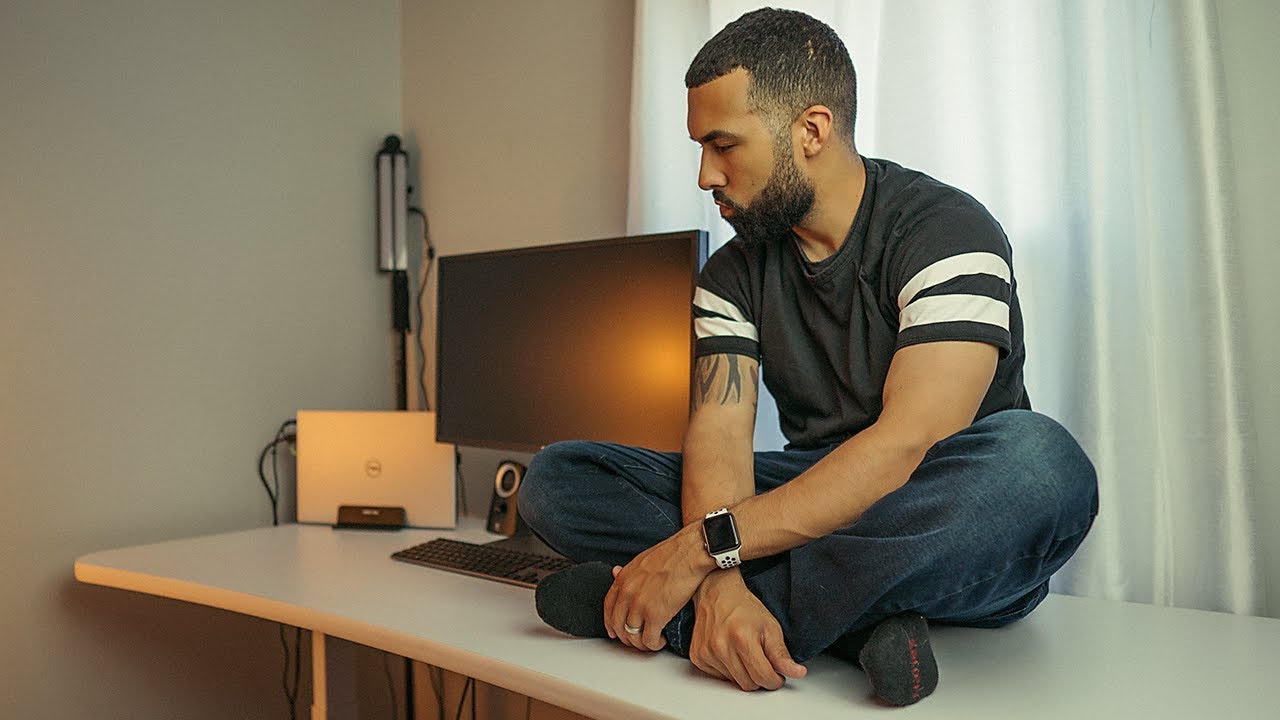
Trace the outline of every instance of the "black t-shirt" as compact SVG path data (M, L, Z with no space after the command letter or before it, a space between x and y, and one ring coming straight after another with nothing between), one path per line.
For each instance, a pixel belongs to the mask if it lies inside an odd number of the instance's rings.
M738 236L714 253L702 271L694 298L695 356L724 353L749 356L760 361L763 380L777 402L781 426L790 448L813 448L841 442L875 422L882 409L882 392L893 353L904 346L944 340L981 341L1001 350L995 377L979 409L978 418L1003 409L1031 407L1023 385L1024 346L1021 315L1012 270L1012 250L1000 226L976 199L926 175L883 160L864 158L867 175L864 194L848 236L835 254L817 263L807 261L794 235L750 240Z

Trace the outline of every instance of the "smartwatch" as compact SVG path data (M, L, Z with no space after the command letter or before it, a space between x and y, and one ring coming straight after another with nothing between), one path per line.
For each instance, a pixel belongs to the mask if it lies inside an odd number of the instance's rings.
M726 507L706 514L703 521L703 536L705 549L716 561L719 568L728 569L742 564L739 554L741 543L733 514Z

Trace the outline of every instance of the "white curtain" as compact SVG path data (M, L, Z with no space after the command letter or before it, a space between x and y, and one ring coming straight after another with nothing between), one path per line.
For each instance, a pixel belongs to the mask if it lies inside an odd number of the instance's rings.
M1221 63L1212 1L1022 0L817 0L774 4L805 11L833 25L848 45L859 75L858 150L924 171L976 195L1002 223L1011 240L1026 327L1028 387L1035 407L1064 423L1083 444L1099 472L1102 512L1080 553L1053 580L1058 592L1248 614L1258 614L1262 603L1251 496L1253 442L1244 419L1235 332L1240 304L1231 228L1230 148L1224 138ZM710 228L716 247L732 234L696 186L697 150L685 127L683 72L702 43L731 20L762 3L727 0L637 0L632 106L629 231L650 232L689 227ZM775 417L763 403L757 447L779 444Z

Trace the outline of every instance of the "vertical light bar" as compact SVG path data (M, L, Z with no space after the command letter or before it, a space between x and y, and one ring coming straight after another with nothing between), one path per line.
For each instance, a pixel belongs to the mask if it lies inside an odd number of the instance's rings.
M379 253L378 257L379 269L383 271L395 270L394 259L393 194L392 178L393 170L393 155L383 152L377 155L377 203L378 207L377 228Z
M392 231L392 257L394 270L407 270L407 204L408 200L407 177L407 153L400 151L393 154L392 175L391 221Z

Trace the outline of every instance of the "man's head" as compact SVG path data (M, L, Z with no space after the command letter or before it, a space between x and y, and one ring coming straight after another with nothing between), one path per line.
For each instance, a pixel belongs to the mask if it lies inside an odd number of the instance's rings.
M856 116L856 74L847 49L833 29L818 20L798 11L764 8L746 14L729 24L704 45L695 57L685 75L686 89L697 88L740 68L749 74L748 96L752 112L764 115L775 128L791 122L808 107L821 104L832 110L835 132L850 148L854 148L854 128Z
M856 156L852 138L855 113L855 75L848 53L838 36L827 25L799 12L765 9L746 14L723 29L700 50L685 76L689 94L689 128L691 137L704 147L698 185L712 192L724 218L746 239L771 238L801 224L813 208L816 196L813 180L797 163L797 158L807 159L834 140Z

